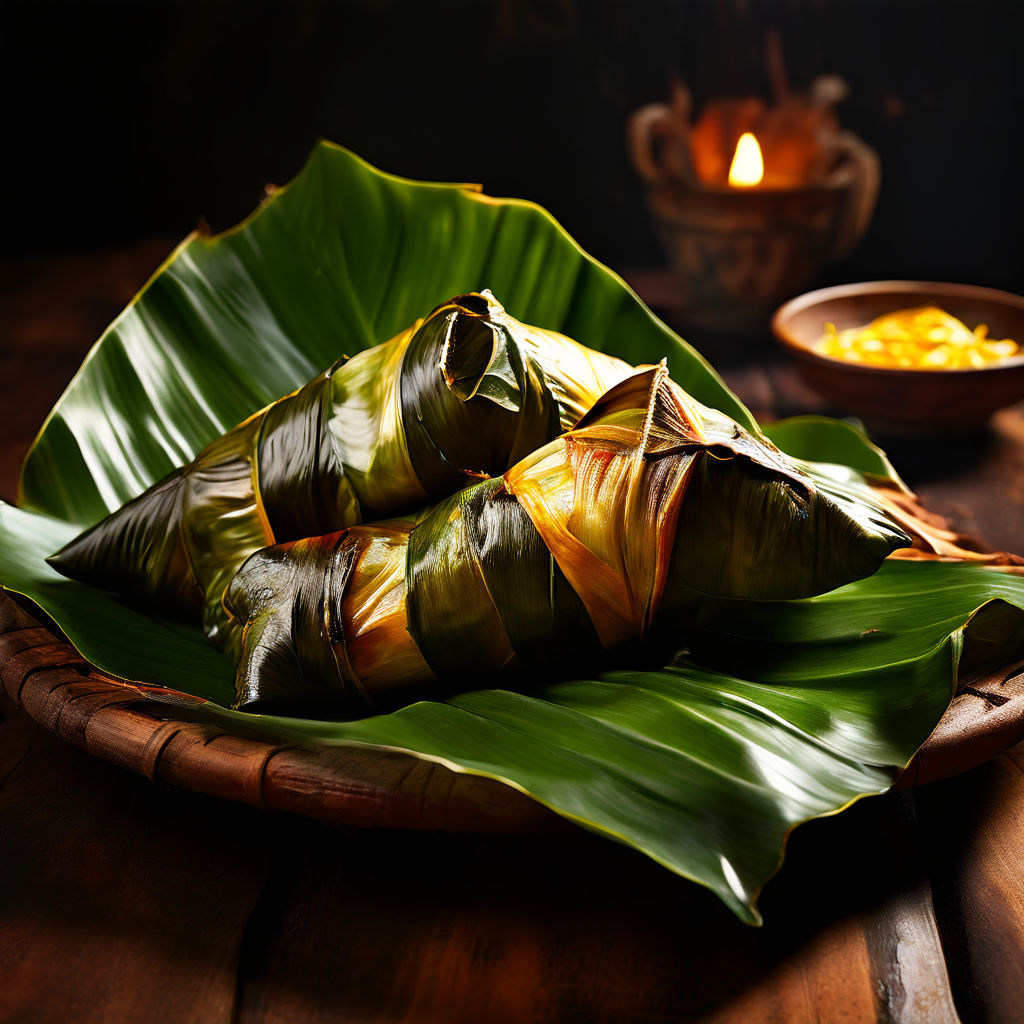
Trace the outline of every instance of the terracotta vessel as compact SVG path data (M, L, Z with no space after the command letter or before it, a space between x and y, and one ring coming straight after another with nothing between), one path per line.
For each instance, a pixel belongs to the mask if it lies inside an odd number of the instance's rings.
M762 185L744 188L702 182L687 172L687 138L680 136L680 116L667 105L657 104L638 110L629 123L629 143L632 162L648 186L648 204L658 233L678 278L686 323L696 328L735 333L763 331L776 305L810 285L826 263L843 257L861 240L873 214L880 182L879 164L876 153L850 133L841 133L832 141L832 169L808 184L783 187Z

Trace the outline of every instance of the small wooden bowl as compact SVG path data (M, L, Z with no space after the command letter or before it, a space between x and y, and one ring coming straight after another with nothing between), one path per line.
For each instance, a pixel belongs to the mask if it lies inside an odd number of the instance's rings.
M860 365L829 357L816 350L828 321L840 329L861 326L884 314L926 304L939 306L972 328L986 322L990 336L1024 341L1024 297L979 286L935 282L881 281L836 286L806 293L779 307L772 320L773 333L795 358L805 382L838 409L862 417L872 432L901 436L923 436L949 434L981 429L995 411L1024 399L1024 356L1016 356L982 368L947 370L899 369Z

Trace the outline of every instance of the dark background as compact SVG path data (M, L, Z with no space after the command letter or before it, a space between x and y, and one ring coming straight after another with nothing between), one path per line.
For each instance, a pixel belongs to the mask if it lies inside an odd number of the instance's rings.
M1022 16L1016 0L826 0L772 3L755 0L356 0L113 2L77 0L3 0L0 57L2 96L3 251L8 255L120 244L155 235L183 236L202 217L217 230L251 211L267 182L283 183L297 172L317 135L345 144L385 170L413 177L481 182L490 193L528 197L548 207L589 251L615 267L655 265L664 261L647 219L642 190L625 157L624 124L631 110L666 96L670 73L681 72L700 98L724 92L767 91L762 59L765 29L779 27L792 83L803 87L816 73L840 72L852 88L840 116L882 155L883 186L874 226L854 256L827 271L828 281L900 276L957 280L1022 290L1021 231Z

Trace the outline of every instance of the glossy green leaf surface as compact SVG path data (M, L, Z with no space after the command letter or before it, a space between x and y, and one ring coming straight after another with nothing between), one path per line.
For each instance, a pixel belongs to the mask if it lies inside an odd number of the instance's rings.
M466 680L466 692L353 722L301 721L229 712L233 667L193 628L164 620L118 599L60 577L42 561L82 528L139 492L233 424L338 359L391 336L424 310L452 295L491 286L516 316L639 363L667 357L674 378L700 400L751 426L749 415L699 357L647 311L617 277L584 255L547 214L526 202L495 200L456 186L416 184L381 174L342 149L321 144L300 177L239 229L214 239L194 239L180 248L104 335L47 423L23 468L24 510L0 505L0 584L31 597L54 618L85 656L109 672L207 697L202 713L243 731L395 748L514 784L566 817L636 848L715 891L741 918L756 920L755 895L779 863L785 836L795 824L886 788L934 726L947 704L967 630L1019 636L1024 580L988 569L954 564L887 563L877 575L817 599L779 603L708 602L700 612L701 638L694 651L662 671L621 671L549 684L525 694L479 688L486 680ZM851 427L820 420L773 427L775 441L798 457L850 466L861 473L892 476L885 459Z

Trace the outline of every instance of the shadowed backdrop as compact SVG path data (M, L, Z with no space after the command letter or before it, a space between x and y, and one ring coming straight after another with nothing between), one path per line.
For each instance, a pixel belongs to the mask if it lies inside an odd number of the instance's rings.
M106 0L3 0L0 68L5 103L2 181L7 198L2 244L6 255L125 243L155 235L181 236L201 218L219 230L251 211L266 184L293 177L317 135L345 144L384 169L416 178L480 181L491 193L529 197L550 208L587 249L616 267L654 265L664 262L647 217L642 188L625 158L624 123L632 109L665 98L673 71L690 81L698 102L714 94L768 91L763 59L765 30L779 28L792 85L802 87L819 73L838 72L852 88L840 111L842 121L881 153L883 185L875 222L858 251L827 271L829 281L888 276L952 279L1022 290L1018 129L1024 91L1017 69L1022 9L1006 0L521 0L409 2L405 0L304 0L282 5L254 0Z

